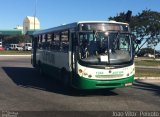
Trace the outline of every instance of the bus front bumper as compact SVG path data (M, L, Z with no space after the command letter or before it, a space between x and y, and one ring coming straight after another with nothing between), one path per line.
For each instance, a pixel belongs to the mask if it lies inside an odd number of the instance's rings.
M131 76L126 78L114 80L93 80L82 77L79 77L73 78L72 82L72 86L75 88L80 89L84 90L82 89L99 89L116 88L131 87L134 80L134 76Z

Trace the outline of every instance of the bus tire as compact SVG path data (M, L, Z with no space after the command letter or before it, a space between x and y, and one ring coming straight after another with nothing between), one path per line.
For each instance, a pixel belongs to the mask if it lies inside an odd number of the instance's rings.
M42 62L38 62L38 70L41 76L44 76L44 72L43 67L41 63Z
M65 88L68 88L66 89L70 88L70 82L69 77L70 79L69 74L65 69L61 69L60 78L60 79L62 82Z

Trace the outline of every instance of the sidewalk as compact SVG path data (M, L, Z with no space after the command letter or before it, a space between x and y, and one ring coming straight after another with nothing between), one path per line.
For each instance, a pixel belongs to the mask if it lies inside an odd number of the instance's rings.
M134 67L138 68L149 69L160 69L160 66L138 66L140 65Z
M135 79L148 80L146 79L153 80L160 80L160 66L135 66L135 68L149 69L154 69L159 70L159 77L135 77Z
M136 80L160 80L160 77L135 77Z
M0 57L26 57L24 56L28 57L26 56L31 57L31 55L30 55L0 55Z

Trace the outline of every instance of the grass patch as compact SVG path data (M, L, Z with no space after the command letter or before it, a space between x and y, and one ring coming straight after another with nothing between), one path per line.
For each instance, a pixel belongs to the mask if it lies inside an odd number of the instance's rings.
M136 71L135 76L138 77L160 77L160 70L158 69L146 69L136 68Z
M12 51L0 51L0 55L31 55L31 51L14 51L10 50Z
M135 65L144 66L160 66L160 61L152 60L135 60Z

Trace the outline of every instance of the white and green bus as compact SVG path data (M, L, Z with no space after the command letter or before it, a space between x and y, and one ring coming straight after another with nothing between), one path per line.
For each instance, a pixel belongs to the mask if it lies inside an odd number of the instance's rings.
M134 49L132 36L130 30L129 25L126 23L111 21L80 21L82 22L77 22L56 27L36 32L33 35L33 42L32 59L31 59L33 66L37 68L40 73L44 73L53 76L63 82L67 86L71 86L75 88L82 89L92 89L111 88L128 87L132 86L134 79L135 70L134 61Z

